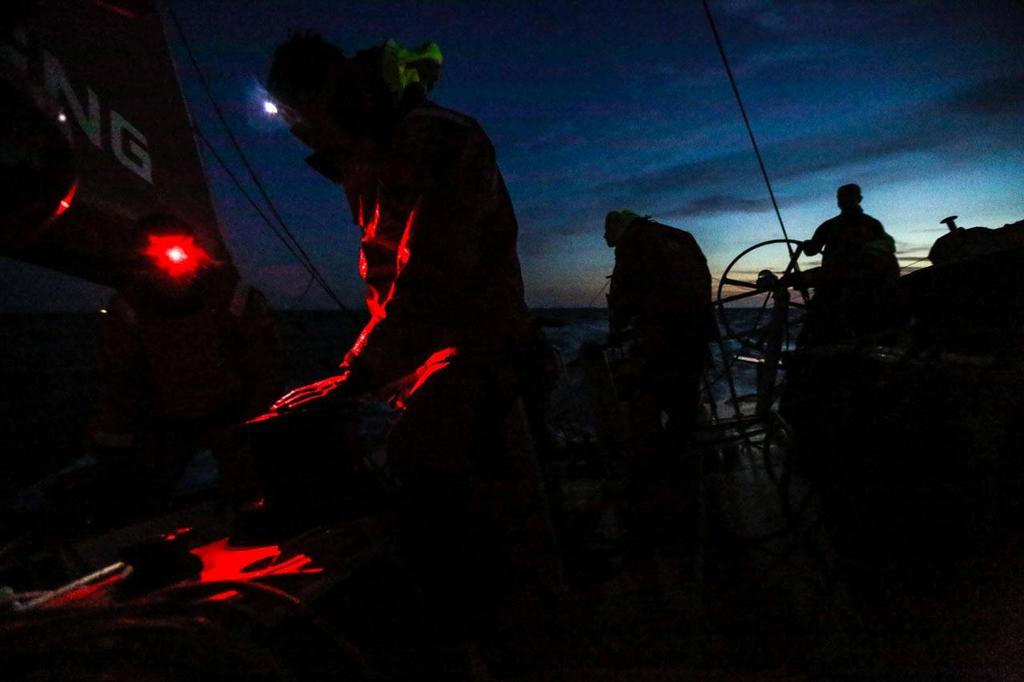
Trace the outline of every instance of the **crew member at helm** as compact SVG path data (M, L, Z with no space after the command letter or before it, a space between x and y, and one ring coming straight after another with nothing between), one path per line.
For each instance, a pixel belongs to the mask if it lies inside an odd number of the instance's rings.
M877 219L865 213L860 205L862 199L861 188L855 184L847 184L838 188L836 196L840 214L822 223L802 246L802 252L810 257L822 253L822 264L819 271L809 271L807 281L814 286L815 291L801 338L801 343L823 343L839 341L882 329L892 321L894 284L899 277L899 266L895 254L895 242Z

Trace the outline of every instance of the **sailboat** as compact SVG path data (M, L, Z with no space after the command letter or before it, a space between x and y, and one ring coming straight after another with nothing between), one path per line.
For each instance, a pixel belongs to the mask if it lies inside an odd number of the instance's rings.
M394 646L429 639L407 607L416 601L415 588L394 561L386 517L374 511L310 528L286 540L242 547L228 543L226 515L207 500L203 505L37 553L25 562L34 571L50 570L57 586L4 596L0 626L0 664L12 674L72 679L104 675L109 678L179 678L196 672L228 679L362 679L410 654ZM196 226L230 268L231 257L219 230L194 132L170 56L159 12L148 0L82 0L40 3L9 36L1 50L4 85L52 143L57 161L73 158L74 174L60 166L42 209L33 208L33 220L3 225L2 254L102 284L117 287L132 259L129 234L136 218L156 210L172 211ZM945 356L946 348L903 345L904 335L799 353L786 340L792 316L783 301L802 303L803 292L780 293L778 285L793 263L783 259L774 277L724 278L726 284L770 298L768 318L735 333L745 357L763 370L755 410L744 412L732 395L737 417L709 429L711 459L721 466L737 444L762 454L781 495L789 531L800 528L803 505L787 498L823 464L822 451L845 466L866 454L887 467L919 439L942 440L952 432L970 437L948 441L950 463L999 426L999 448L1019 448L1019 433L1012 431L1018 369L1007 357ZM352 473L347 469L324 478L322 469L310 468L286 494L294 498ZM991 414L998 405L998 419L972 422L960 395L989 396L978 412ZM833 516L852 526L864 520L851 516L864 502L833 497ZM346 439L332 424L314 422L306 438ZM839 467L819 481L849 483L852 469ZM264 445L280 452L284 434L271 432ZM935 463L915 462L898 482ZM992 507L977 517L985 528L998 510ZM948 429L928 434L927 424L946 420ZM881 526L891 508L876 507ZM935 402L914 404L921 395L934 396ZM735 363L723 353L726 374ZM983 489L994 471L978 479ZM1010 283L1013 269L1000 270Z

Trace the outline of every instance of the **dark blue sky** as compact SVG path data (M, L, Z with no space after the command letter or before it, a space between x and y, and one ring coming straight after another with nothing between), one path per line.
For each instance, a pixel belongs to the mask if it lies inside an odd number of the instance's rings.
M477 118L492 137L521 222L520 248L529 303L536 306L603 304L599 293L614 259L600 235L607 210L629 208L693 231L717 274L743 247L781 234L699 0L652 2L305 2L172 0L205 74L284 216L342 298L357 305L363 293L355 270L358 236L341 192L303 165L306 151L281 124L262 115L260 85L274 48L293 29L314 28L350 52L392 36L406 45L435 40L445 55L443 76L435 100ZM1024 217L1024 4L1018 0L940 1L717 0L711 3L791 236L804 238L835 212L834 189L845 181L861 183L865 208L887 225L909 265L943 232L939 219L959 213L961 224L998 226ZM230 246L243 273L283 308L330 305L314 287L301 298L309 279L209 158L210 181ZM228 148L180 50L174 50L194 116L222 151Z

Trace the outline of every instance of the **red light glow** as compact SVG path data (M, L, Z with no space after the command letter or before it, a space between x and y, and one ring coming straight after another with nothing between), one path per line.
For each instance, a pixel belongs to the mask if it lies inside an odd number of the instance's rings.
M163 539L168 542L173 541L187 534L191 533L192 529L189 527L182 527L164 535Z
M396 280L404 268L410 257L409 245L416 216L416 209L414 208L410 213L408 217L404 228L402 237L399 243L396 258Z
M44 608L59 608L71 605L101 604L107 589L120 581L126 576L122 574L113 575L99 582L77 588L54 598L44 603Z
M362 243L359 259L359 274L367 284L367 305L371 318L360 333L344 359L343 365L348 364L363 351L375 327L386 318L388 305L394 296L398 279L411 258L411 243L417 216L417 207L413 208L407 216L400 239L396 242L378 233L381 216L381 205L379 198L375 203L371 217L367 220L363 198L360 196L357 208L358 220L363 230ZM415 372L393 384L401 387L391 401L394 406L401 409L409 398L427 382L432 375L445 368L458 351L456 347L448 347L433 353ZM367 246L375 246L394 253L394 264L380 264L377 269L390 271L390 286L386 296L382 296L378 281L377 271L371 273L367 255Z
M264 578L271 576L310 574L321 573L324 569L312 566L313 559L303 553L288 558L284 558L278 545L241 548L228 547L226 538L224 538L194 549L190 551L204 563L200 577L200 582L229 581L246 581ZM214 595L226 600L231 596Z
M197 244L191 235L149 235L147 247L143 253L149 257L159 268L175 279L194 276L200 268L213 262L208 253Z
M230 599L240 595L240 593L236 590L228 590L215 594L208 598L208 601L222 601Z
M416 216L415 208L408 214L401 238L396 246L395 242L379 237L377 232L381 216L381 205L379 200L375 202L372 218L366 223L362 196L358 204L358 219L364 233L361 242L363 246L360 251L359 262L359 273L362 279L367 282L367 305L371 318L361 331L356 340L344 358L343 364L349 364L351 360L361 354L374 329L386 316L386 307L394 295L397 278L408 261L410 256L409 244ZM369 269L365 250L367 245L379 245L395 252L394 273L387 296L382 298L380 290L368 281Z
M74 182L65 196L61 199L57 208L54 213L55 218L60 216L70 208L78 187L78 183Z
M454 347L448 347L431 355L413 374L410 380L402 383L410 387L400 392L398 396L394 398L393 403L398 409L404 409L408 399L424 385L429 379L433 375L447 367L450 363L452 358L458 354L458 349Z

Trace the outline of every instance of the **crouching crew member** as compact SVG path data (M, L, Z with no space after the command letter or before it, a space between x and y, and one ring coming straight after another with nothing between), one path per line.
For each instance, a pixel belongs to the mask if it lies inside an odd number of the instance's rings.
M102 484L113 491L112 502L128 510L155 511L164 506L189 461L199 448L209 448L217 458L222 484L230 497L241 499L251 492L254 484L244 446L229 428L258 413L284 386L281 350L272 315L263 295L210 255L217 252L180 219L156 213L138 222L136 243L138 261L124 288L113 297L103 318L101 342L101 401L90 438L102 471Z

